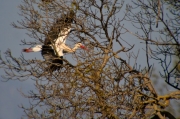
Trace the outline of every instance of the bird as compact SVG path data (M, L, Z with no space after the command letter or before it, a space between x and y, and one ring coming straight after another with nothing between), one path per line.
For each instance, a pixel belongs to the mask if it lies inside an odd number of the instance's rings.
M86 51L86 47L81 43L79 43L75 44L74 48L71 48L69 47L65 44L66 40L67 37L70 32L71 28L71 25L73 21L75 15L74 11L71 10L68 14L63 14L60 19L59 17L56 21L51 27L49 31L46 35L46 37L43 45L37 45L33 47L29 48L25 48L24 47L23 52L29 53L30 52L37 52L41 51L41 53L45 61L49 62L50 67L49 68L50 71L52 72L61 68L62 68L63 60L63 53L65 52L69 53L74 52L79 48L85 49Z
M54 50L51 46L39 45L33 46L35 47L28 48L24 48L23 51L24 52L28 53L33 52L37 52L41 51L41 55L42 54L44 59L49 62L51 62L48 64L50 65L49 70L49 71L54 72L52 71L59 70L61 67L62 69L63 60L64 50L67 53L72 53L74 52L79 48L86 50L88 49L81 43L76 43L73 48L71 48L66 45L64 44L66 43L63 43L56 48L59 49L57 48L61 49L58 51L59 56L58 54L57 56Z

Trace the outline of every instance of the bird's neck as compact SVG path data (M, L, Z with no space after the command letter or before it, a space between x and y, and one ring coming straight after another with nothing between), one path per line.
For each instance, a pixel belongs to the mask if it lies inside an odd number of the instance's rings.
M72 48L73 53L74 52L80 47L74 46L74 48Z
M79 47L75 45L74 48L71 48L67 46L63 43L60 45L60 48L66 51L67 52L72 53L70 52L75 52Z
M79 47L78 46L74 46L74 48L70 48L68 47L65 49L64 50L70 53L75 52Z

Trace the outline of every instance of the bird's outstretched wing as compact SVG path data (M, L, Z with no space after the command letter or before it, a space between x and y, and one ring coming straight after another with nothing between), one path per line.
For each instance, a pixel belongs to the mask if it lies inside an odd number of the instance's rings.
M73 21L75 14L73 11L68 12L70 13L64 14L59 18L56 21L51 27L47 35L46 36L44 44L46 45L50 44L55 43L58 38L60 37L64 37L67 38L66 37L69 33L70 32L71 24ZM64 39L60 39L63 41L60 42L64 42L63 40L66 40Z

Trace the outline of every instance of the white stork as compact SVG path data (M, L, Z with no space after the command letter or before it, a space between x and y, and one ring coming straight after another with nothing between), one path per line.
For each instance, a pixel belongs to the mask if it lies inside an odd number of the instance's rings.
M71 28L71 24L73 21L74 16L74 12L72 10L70 13L65 15L57 20L55 24L54 23L50 30L46 36L45 40L44 45L37 45L33 47L29 48L22 49L24 50L22 51L27 53L32 52L36 52L41 51L41 53L43 57L46 61L50 62L50 71L54 71L59 69L62 67L58 64L63 64L63 59L62 61L63 55L63 51L68 52L74 52L77 50L75 49L81 48L86 50L86 48L80 43L75 44L74 48L71 48L66 45L65 46L66 39L69 33Z

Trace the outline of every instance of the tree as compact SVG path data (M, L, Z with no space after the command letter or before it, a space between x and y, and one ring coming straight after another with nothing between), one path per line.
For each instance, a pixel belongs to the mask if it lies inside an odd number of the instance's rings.
M22 106L28 118L107 118L111 119L122 118L154 118L157 116L162 119L166 116L170 118L170 116L174 118L169 112L164 111L169 104L170 100L175 99L180 99L180 91L175 91L164 95L158 94L151 82L151 75L154 68L150 61L160 61L163 72L161 72L162 79L165 78L167 83L178 89L178 81L175 85L170 82L171 74L176 75L180 72L178 71L179 60L172 69L172 57L175 56L179 58L179 46L178 37L179 29L177 20L167 16L161 8L167 2L161 1L149 0L145 2L142 0L133 1L133 5L117 0L82 0L73 1L61 0L50 0L46 1L30 0L25 0L20 6L21 16L25 19L12 24L15 28L28 30L28 36L34 39L28 43L27 40L21 41L25 45L32 45L44 43L44 38L55 20L62 15L67 13L72 9L76 15L72 25L72 29L68 37L68 42L82 42L88 47L89 51L81 51L71 54L75 61L74 68L69 65L72 61L67 59L60 70L50 73L46 73L47 62L36 59L26 59L23 55L18 58L14 57L9 49L5 54L6 59L0 58L1 66L5 71L4 79L11 80L15 79L22 80L28 80L33 79L37 90L37 92L30 91L28 95L22 92L23 95L31 100L31 107L26 107ZM146 61L139 61L138 53L134 50L136 46L142 46L146 48L142 54ZM134 39L128 39L127 35L132 35ZM170 14L177 16L179 14Z
M130 33L142 40L145 41L146 46L145 51L146 49L147 63L148 67L149 67L152 60L150 59L153 59L159 62L162 69L162 71L160 71L160 76L164 79L167 84L179 90L179 37L179 14L179 4L177 0L171 1L167 0L163 1L157 0L159 1L151 1L143 2L141 0L133 3L137 6L133 8L142 7L141 11L137 12L138 13L133 12L130 18L130 19L137 28L140 28L143 33L141 33L139 29L134 35L132 32L128 31Z

